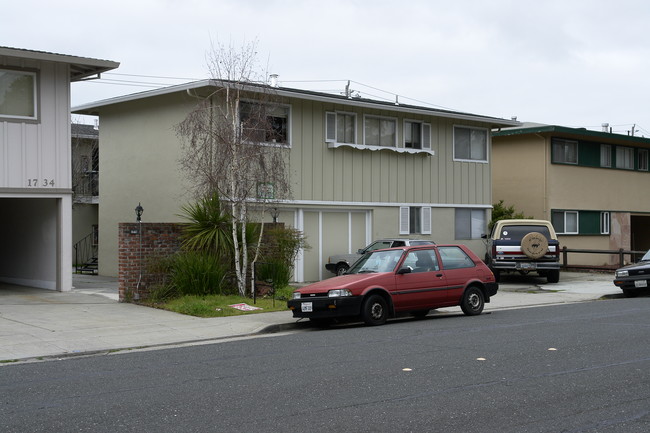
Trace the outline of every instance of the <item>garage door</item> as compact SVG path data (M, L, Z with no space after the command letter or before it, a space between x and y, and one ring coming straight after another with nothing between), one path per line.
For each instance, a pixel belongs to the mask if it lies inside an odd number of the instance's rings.
M303 218L303 232L306 236L310 249L304 252L304 281L319 281L334 275L323 268L330 255L354 252L363 247L369 242L367 237L370 232L369 222L370 211L343 211L305 211Z

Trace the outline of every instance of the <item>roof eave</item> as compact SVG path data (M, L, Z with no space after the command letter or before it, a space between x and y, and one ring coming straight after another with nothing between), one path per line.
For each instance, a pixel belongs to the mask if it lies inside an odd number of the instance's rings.
M90 58L40 51L13 48L9 47L0 47L0 56L4 56L18 58L33 60L66 63L70 65L70 77L71 81L79 81L85 78L118 68L120 64L119 62Z
M522 122L474 114L433 109L408 105L391 104L380 101L352 99L333 95L287 88L276 88L251 84L243 84L242 89L253 92L270 91L279 96L290 98L296 98L320 102L333 103L344 105L367 108L380 109L459 120L489 123L491 128L520 126ZM149 97L158 96L179 92L183 92L204 87L218 87L213 79L204 80L137 93L84 104L73 107L72 113L81 114L99 115L98 109L111 105L128 102Z

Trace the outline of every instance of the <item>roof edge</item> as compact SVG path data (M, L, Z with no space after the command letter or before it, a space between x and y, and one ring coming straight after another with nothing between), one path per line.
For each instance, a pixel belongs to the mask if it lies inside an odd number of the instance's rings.
M393 111L422 114L432 116L454 119L489 123L494 127L505 127L520 126L521 122L488 116L444 110L406 104L396 104L378 100L353 98L325 93L285 87L273 87L252 83L242 84L245 90L257 93L264 91L271 91L280 96L323 102L327 102L360 107L384 109ZM78 114L97 114L96 109L111 105L133 101L146 98L206 87L219 87L217 80L207 79L121 96L84 104L73 107L72 112Z

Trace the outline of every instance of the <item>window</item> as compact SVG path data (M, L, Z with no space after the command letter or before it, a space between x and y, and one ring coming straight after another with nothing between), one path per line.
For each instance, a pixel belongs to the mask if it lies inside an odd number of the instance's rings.
M625 169L634 169L634 149L627 147L620 147L620 146L616 148L616 168Z
M600 215L600 233L603 234L610 234L610 212L601 212Z
M556 232L560 234L578 234L578 211L552 211L552 223Z
M438 263L437 257L434 249L429 249L427 250L413 251L408 254L402 266L410 266L412 269L412 273L416 273L436 271L440 270Z
M28 120L37 118L37 108L36 73L0 69L0 117L3 117Z
M370 116L366 116L364 120L364 144L371 146L383 146L396 147L397 143L397 135L396 120L392 118L387 118Z
M334 112L326 112L326 142L346 143L353 144L356 142L356 114L352 113Z
M400 207L399 222L399 234L431 234L431 207Z
M438 250L441 258L443 269L455 269L475 267L476 266L474 262L461 248L454 246L445 246L443 247L439 247Z
M455 214L455 239L480 239L483 233L485 233L486 223L485 210L481 209L456 209Z
M611 162L612 157L611 152L611 145L600 144L600 166L603 167L611 167L612 165L612 160Z
M649 170L648 157L649 153L648 150L644 149L639 149L638 154L638 170L644 171L648 171Z
M431 149L431 125L415 121L404 121L404 148L421 149Z
M242 140L247 142L260 143L270 143L289 144L289 107L277 105L268 105L256 103L241 102L240 109L240 120L242 127Z
M482 129L465 127L454 127L454 160L463 160L487 162L487 156L488 134L486 129Z
M552 161L555 163L578 164L578 142L569 140L559 139L553 139L552 150Z

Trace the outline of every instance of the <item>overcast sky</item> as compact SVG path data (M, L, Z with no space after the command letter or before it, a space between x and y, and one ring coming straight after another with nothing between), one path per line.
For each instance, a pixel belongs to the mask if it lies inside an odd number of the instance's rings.
M394 100L397 93L401 102L443 108L490 116L598 130L605 121L617 132L625 133L636 123L637 135L650 136L650 3L646 0L460 0L450 1L428 0L401 1L367 0L290 1L268 0L114 0L98 2L23 0L4 3L0 17L0 45L117 61L121 66L98 81L72 84L72 106L107 98L209 77L205 56L214 41L238 46L257 39L260 70L278 74L281 86L342 92L348 79L362 97Z

